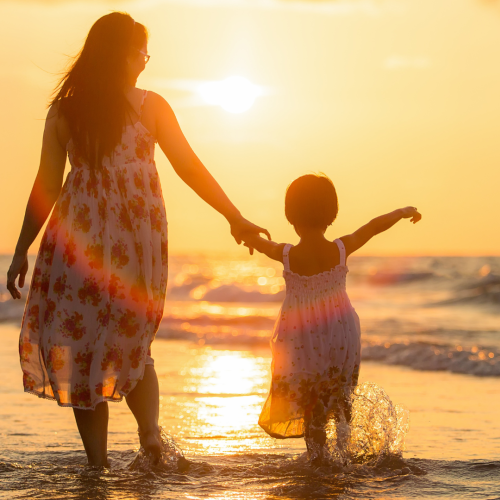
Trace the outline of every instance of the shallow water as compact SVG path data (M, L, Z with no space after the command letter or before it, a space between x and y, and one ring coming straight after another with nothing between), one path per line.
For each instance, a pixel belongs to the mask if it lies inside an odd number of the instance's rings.
M405 464L394 459L374 466L352 465L340 471L307 464L303 439L277 441L267 436L257 425L257 418L268 389L270 360L268 350L244 346L197 346L190 342L157 339L153 352L160 381L162 425L193 464L187 471L180 473L172 466L156 468L148 465L131 470L130 466L138 456L138 441L135 423L125 403L110 404L109 444L111 468L103 471L88 469L71 410L23 393L17 353L17 326L0 325L3 349L0 353L1 398L0 423L0 498L109 499L147 499L151 498L222 499L410 498L491 499L500 497L500 429L496 421L500 411L500 380L492 377L481 378L447 373L425 372L368 362L362 366L361 382L376 381L396 403L401 404L410 411L410 430L406 438Z
M110 404L109 448L112 467L108 471L88 468L71 410L24 393L16 346L23 303L8 301L3 279L10 258L0 256L0 373L0 498L107 499L244 499L387 498L500 499L500 331L500 257L449 258L354 258L349 261L348 290L353 304L361 318L363 346L360 383L375 382L377 409L384 407L381 387L392 401L386 408L398 405L410 412L410 431L405 437L404 464L399 459L370 461L371 465L351 464L341 469L311 466L306 459L303 439L276 441L265 434L256 423L270 383L269 336L284 292L279 266L261 258L229 258L225 256L172 256L165 316L153 348L161 395L161 424L192 463L188 470L180 473L169 459L163 467L152 467L139 452L136 424L125 403ZM380 447L400 449L403 419L394 427L394 414L367 410L359 412L358 445L380 458Z

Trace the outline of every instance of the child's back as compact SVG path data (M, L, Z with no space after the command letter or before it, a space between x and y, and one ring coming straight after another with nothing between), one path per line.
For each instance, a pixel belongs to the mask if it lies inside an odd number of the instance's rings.
M344 418L349 424L351 416L351 394L358 381L360 358L360 326L359 319L350 302L346 291L347 257L367 243L374 236L388 229L404 217L415 223L422 218L414 207L407 207L376 218L353 233L331 242L324 237L325 230L335 220L338 210L337 194L332 183L326 176L306 175L294 181L288 188L285 200L285 215L301 239L297 246L280 244L250 235L245 240L245 244L283 263L286 286L286 296L274 329L271 343L273 356L271 389L258 423L271 435L277 438L305 437L311 459L322 459L326 440L326 423L331 416L338 422Z
M336 242L331 242L323 238L314 240L312 237L310 240L301 239L301 243L290 248L290 258L292 271L297 274L305 276L310 276L331 270L340 263L340 253Z
M284 276L286 283L286 296L274 330L271 344L273 354L272 387L258 423L270 434L277 438L300 437L305 436L309 451L314 456L326 439L324 428L328 414L332 412L337 415L342 408L349 415L349 397L358 380L360 357L360 326L358 316L352 307L346 292L346 276L348 269L345 263L345 249L341 239L333 243L331 254L326 260L310 258L308 263L296 261L292 245L285 245L283 252ZM326 261L327 270L309 275L298 274L290 269L312 269L316 266L325 266ZM333 266L327 263L330 257Z

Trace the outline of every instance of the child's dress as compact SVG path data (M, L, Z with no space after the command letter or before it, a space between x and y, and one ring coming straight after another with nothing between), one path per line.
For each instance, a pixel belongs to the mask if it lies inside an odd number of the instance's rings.
M284 276L286 284L286 295L271 339L272 357L272 379L270 391L259 420L259 424L269 435L280 439L304 436L314 415L322 414L326 418L330 417L338 407L349 403L349 397L358 380L360 360L360 325L358 316L352 306L346 292L346 276L348 269L346 265L345 248L341 239L336 239L340 255L340 264L328 271L311 276L302 276L290 271L289 262L289 252L292 245L286 245L283 250Z

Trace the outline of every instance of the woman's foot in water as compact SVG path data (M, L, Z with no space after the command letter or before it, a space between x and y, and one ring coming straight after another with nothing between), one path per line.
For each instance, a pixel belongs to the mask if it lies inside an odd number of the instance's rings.
M151 460L154 465L158 465L162 454L162 446L161 427L155 432L143 433L139 430L140 443L146 454ZM179 472L184 472L188 470L191 464L191 462L181 455L178 459L177 466Z
M161 442L160 429L152 430L151 431L143 432L139 430L140 443L145 452L146 455L151 458L153 464L157 465L161 457Z

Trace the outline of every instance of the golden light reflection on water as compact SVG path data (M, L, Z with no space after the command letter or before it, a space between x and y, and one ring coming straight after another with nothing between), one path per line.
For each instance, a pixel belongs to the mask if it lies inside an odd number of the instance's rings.
M176 440L186 454L193 456L224 456L251 453L303 453L305 448L303 439L274 440L258 426L258 417L269 388L271 360L269 350L260 348L241 350L211 346L194 348L192 343L181 341L165 341L159 339L155 342L153 353L159 377L162 408L160 412L161 424ZM362 363L360 383L373 380L390 395L391 400L408 408L411 414L411 430L407 437L407 458L451 459L497 457L499 440L497 428L490 423L499 412L498 379L489 377L481 378L458 375L445 372L419 372L402 367L390 366L366 361ZM136 423L124 407L122 411L128 418L130 434L136 439ZM474 404L469 398L464 398L462 394L470 394ZM464 429L467 429L467 440L464 441ZM460 387L459 392L449 388Z
M240 491L227 491L219 495L211 495L210 498L212 500L260 500L270 497L266 494L254 494L247 491L242 492ZM187 496L186 499L193 500L205 500L207 497Z
M195 394L192 417L196 423L196 442L195 447L209 454L229 454L262 447L262 443L258 436L261 432L257 424L259 415L267 392L269 381L269 360L248 351L219 350L207 348L196 357L196 365L186 369L187 383L182 390L187 393Z
M191 374L196 378L196 385L195 392L202 394L215 394L219 395L232 394L244 395L262 392L261 386L263 382L267 377L267 371L262 365L262 358L252 356L250 353L242 351L214 351L208 349L200 358L201 363L197 366L190 369Z
M208 268L186 264L174 271L169 287L170 291L179 288L192 286L188 296L198 301L203 300L206 294L222 286L238 287L247 292L258 292L269 295L270 302L275 300L272 296L284 290L284 280L278 268L261 266L255 261L242 260L240 261L232 261L216 264Z
M264 396L252 395L254 396L231 397L227 398L221 397L198 398L199 406L198 418L206 423L212 428L211 432L219 430L226 434L227 433L242 432L253 426L258 419Z
M216 304L204 301L188 303L180 301L169 301L168 318L173 319L180 317L188 319L191 317L198 317L204 314L210 315L216 319L221 319L232 318L236 316L259 316L271 318L275 318L282 303L267 303L255 305L251 305L245 304L245 307L231 303L226 303Z

